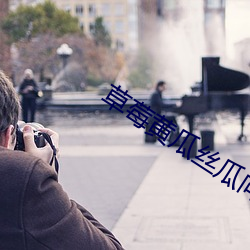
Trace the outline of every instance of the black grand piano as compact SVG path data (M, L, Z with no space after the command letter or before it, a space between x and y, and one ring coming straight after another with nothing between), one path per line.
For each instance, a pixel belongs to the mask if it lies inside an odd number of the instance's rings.
M202 81L192 88L194 94L190 95L186 95L182 97L182 104L174 112L185 115L188 120L189 126L189 130L192 134L194 125L194 119L196 115L211 111L234 110L240 112L241 132L238 138L239 141L246 140L246 137L243 132L244 128L244 121L248 111L250 98L249 93L241 93L249 87L250 81L249 76L245 73L223 67L219 65L220 57L202 57Z

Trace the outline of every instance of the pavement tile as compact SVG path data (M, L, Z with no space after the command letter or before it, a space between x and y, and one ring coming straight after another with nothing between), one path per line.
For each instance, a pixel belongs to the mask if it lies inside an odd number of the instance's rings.
M134 195L127 200L127 204L121 214L114 210L108 216L104 210L112 204L116 207L116 202L110 203L106 206L97 208L99 215L104 215L110 222L114 216L119 217L112 231L127 250L149 250L168 250L247 250L250 240L248 236L250 229L250 223L249 202L243 192L238 193L220 182L225 174L214 178L190 161L186 160L176 153L176 147L164 147L158 144L150 145L145 145L143 141L143 130L138 130L132 126L112 126L112 120L108 126L86 126L71 130L60 127L58 132L64 135L61 153L64 159L71 159L75 157L86 158L93 166L97 164L95 158L103 159L103 170L108 169L108 163L112 157L125 157L129 158L138 157L146 158L151 156L155 159L152 166L138 188L134 191ZM221 160L216 163L216 172L220 169L227 159L235 160L240 164L247 165L249 161L250 143L236 143L232 138L237 138L238 131L233 123L218 124L215 128L215 152L219 151ZM73 177L68 186L73 187L72 194L76 194L78 188ZM76 173L80 179L84 175L83 168L79 167ZM99 203L104 203L105 197L100 193ZM240 175L236 182L237 188L243 179ZM89 181L95 181L95 176L88 175ZM233 180L235 170L228 176ZM91 192L99 193L94 188ZM229 131L226 137L224 131ZM199 141L197 149L201 147ZM116 195L118 191L113 188ZM95 201L91 201L95 207ZM129 181L133 182L132 176Z
M214 178L206 172L191 162L181 157L181 154L176 154L174 148L168 148L167 151L160 151L157 159L128 205L120 219L116 224L113 231L122 242L126 249L160 249L196 250L200 249L207 250L222 250L227 249L231 250L246 249L246 244L250 242L248 235L250 224L249 202L243 192L238 193L234 190L221 182L226 172ZM217 138L217 148L220 154L221 160L218 161L214 173L219 171L227 159L233 160L231 152L224 147L225 139L220 133L220 139ZM238 178L235 183L236 189L240 184L242 180ZM233 180L235 173L234 169L228 177ZM249 153L245 148L240 152ZM131 232L129 236L124 233L127 231Z

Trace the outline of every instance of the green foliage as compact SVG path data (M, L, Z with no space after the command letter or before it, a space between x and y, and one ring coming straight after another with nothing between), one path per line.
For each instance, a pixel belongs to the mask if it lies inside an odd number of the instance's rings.
M94 27L92 33L94 40L97 46L98 45L103 45L107 47L110 47L111 45L111 37L108 31L105 27L103 23L103 18L101 17L96 17Z
M2 24L2 29L9 35L11 42L16 42L22 39L31 35L36 35L40 33L52 33L58 36L63 36L64 34L71 33L79 32L78 19L71 16L68 12L58 9L55 4L47 0L43 4L39 4L35 6L28 6L20 5L14 12L10 12ZM31 34L28 33L31 32Z
M151 76L152 68L152 64L150 58L150 56L144 51L140 51L137 56L135 64L132 71L130 73L128 77L128 79L133 87L138 88L146 88L147 84L152 82L152 74Z
M86 81L88 86L97 87L104 82L103 81L103 80L98 78L92 74L90 72L87 76Z

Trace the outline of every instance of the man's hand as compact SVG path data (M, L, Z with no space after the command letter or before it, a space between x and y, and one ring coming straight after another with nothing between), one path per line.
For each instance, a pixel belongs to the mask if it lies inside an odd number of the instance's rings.
M23 136L25 147L25 152L29 153L41 159L47 163L50 163L51 159L52 159L53 153L52 149L48 143L46 143L46 145L44 147L38 148L37 147L34 140L34 133L32 127L28 125L25 125L23 129ZM54 145L57 150L57 154L58 152L59 140L59 135L55 132L49 129L45 128L42 128L38 131L48 134L50 136L52 141Z

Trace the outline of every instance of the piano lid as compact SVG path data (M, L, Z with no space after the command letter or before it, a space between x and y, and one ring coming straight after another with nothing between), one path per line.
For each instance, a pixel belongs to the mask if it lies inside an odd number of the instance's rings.
M247 88L250 84L250 80L249 75L246 74L242 72L222 67L219 64L220 57L203 57L202 60L202 80L201 85L203 93L205 94L210 91L236 91L241 90Z

